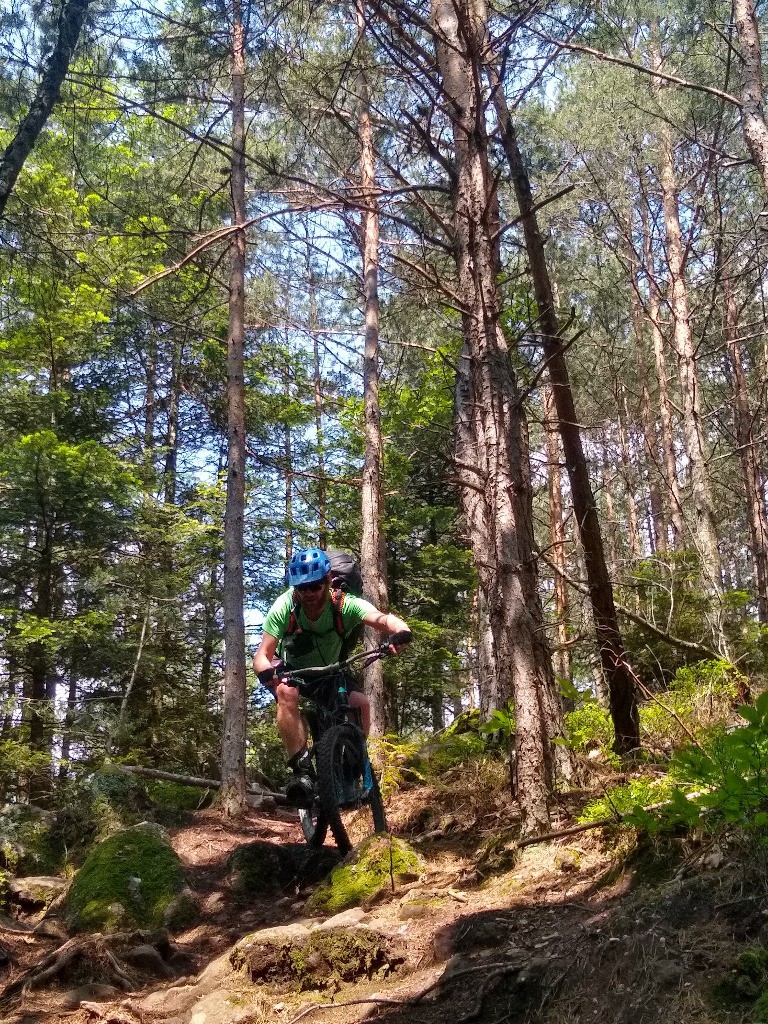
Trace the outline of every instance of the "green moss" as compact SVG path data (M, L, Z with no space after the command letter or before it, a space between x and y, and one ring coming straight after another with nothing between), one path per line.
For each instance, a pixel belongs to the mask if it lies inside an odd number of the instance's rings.
M114 835L97 846L88 857L73 881L65 905L65 912L72 929L76 931L110 930L122 926L157 927L162 923L165 910L183 888L184 881L178 858L157 827L142 825Z
M254 842L237 848L229 859L229 866L233 876L233 887L235 892L242 897L256 895L263 896L276 895L283 891L296 877L295 866L291 858L280 846L265 842Z
M372 900L381 893L391 888L393 882L399 879L418 877L421 872L421 865L417 854L405 842L388 836L373 836L362 844L353 863L343 863L335 868L327 880L308 901L307 910L311 913L336 913Z
M383 976L391 966L387 946L381 936L372 931L339 927L319 930L311 934L306 944L291 948L290 955L293 969L300 982L300 991L311 988L336 987L341 981L352 981L363 975L370 978L375 974Z
M768 1020L768 948L761 946L741 952L737 958L729 975L715 984L710 991L710 999L713 1004L726 1010L732 1010L753 1003L748 1018L757 1024Z

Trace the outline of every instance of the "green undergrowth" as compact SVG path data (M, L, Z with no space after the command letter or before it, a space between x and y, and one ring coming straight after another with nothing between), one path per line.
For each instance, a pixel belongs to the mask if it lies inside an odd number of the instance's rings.
M743 1017L752 1024L768 1024L768 948L761 945L742 951L737 957L728 974L713 985L709 993L710 1001L714 1009L721 1009L727 1012L742 1011Z
M743 724L728 729L721 725L702 733L675 751L669 761L666 775L640 775L612 789L583 809L580 821L589 822L613 816L627 825L642 829L651 835L681 828L689 829L702 828L711 833L734 830L754 836L761 842L768 831L768 691L764 691L753 705L741 706L738 711Z
M309 914L331 914L372 902L376 897L385 892L394 890L398 881L419 877L422 869L420 859L410 846L401 840L385 835L369 837L347 860L334 869L324 884L312 896L306 905Z

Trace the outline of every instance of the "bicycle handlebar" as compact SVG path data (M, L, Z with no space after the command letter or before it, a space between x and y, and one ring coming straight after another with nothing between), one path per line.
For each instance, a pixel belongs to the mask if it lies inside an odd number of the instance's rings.
M386 642L371 650L360 652L341 661L329 665L291 669L289 670L275 669L274 678L288 685L298 687L301 681L310 681L334 675L356 662L366 659L364 667L393 653L393 645L401 646L411 642L412 638L410 631L401 631L390 636Z

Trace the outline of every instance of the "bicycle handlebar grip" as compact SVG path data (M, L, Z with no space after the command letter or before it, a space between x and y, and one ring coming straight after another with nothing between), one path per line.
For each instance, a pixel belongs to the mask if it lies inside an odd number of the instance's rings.
M401 646L410 643L413 639L413 633L409 630L402 630L393 634L388 638L387 643L393 646Z

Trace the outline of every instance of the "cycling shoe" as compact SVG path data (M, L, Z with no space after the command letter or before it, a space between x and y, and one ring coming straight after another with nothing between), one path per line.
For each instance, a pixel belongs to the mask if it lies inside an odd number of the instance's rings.
M299 808L310 809L313 803L315 794L313 780L307 775L298 774L288 784L286 788L286 796L290 804Z

